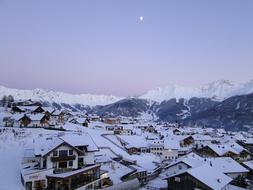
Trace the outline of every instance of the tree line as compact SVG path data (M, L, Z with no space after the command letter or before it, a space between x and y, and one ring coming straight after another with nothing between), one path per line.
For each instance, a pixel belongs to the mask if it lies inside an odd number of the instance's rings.
M5 107L10 106L10 103L11 105L14 101L14 97L11 95L4 95L1 100L1 105Z

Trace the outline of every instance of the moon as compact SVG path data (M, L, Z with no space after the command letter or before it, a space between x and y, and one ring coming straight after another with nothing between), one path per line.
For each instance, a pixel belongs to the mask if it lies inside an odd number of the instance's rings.
M139 19L141 21L143 21L144 17L143 19L143 16L140 16Z

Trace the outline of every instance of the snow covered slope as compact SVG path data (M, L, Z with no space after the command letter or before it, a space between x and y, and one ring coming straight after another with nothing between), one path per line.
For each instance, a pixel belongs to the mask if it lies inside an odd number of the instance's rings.
M189 99L193 97L206 98L211 98L215 100L220 100L220 101L232 96L253 93L253 80L250 81L245 83L234 83L230 81L224 80L219 80L200 87L193 88L180 86L176 85L170 85L164 88L159 88L149 91L140 97L140 98L145 99L161 102L165 100L169 100L173 98L178 98L176 99L182 98Z
M15 100L24 100L31 99L37 101L45 101L51 103L55 102L56 103L75 104L79 104L91 106L100 105L105 105L113 103L118 101L122 99L121 97L111 96L100 95L82 94L77 95L60 92L56 92L47 90L40 89L28 90L22 90L12 89L1 86L0 87L0 98L4 96L5 95L11 95L13 96Z

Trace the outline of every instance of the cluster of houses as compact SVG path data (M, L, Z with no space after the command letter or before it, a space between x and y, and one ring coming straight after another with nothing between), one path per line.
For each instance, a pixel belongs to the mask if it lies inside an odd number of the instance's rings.
M13 106L10 111L10 115L5 117L3 120L5 127L46 127L60 125L64 124L68 116L68 112L56 110L51 108L52 107L32 106Z
M193 127L182 127L177 124L157 123L152 121L140 122L137 118L119 117L100 117L95 114L74 113L67 110L57 110L37 104L13 104L3 119L5 127L38 127L49 128L55 126L63 126L67 124L84 127L82 132L60 132L48 135L41 135L33 140L32 146L26 150L22 161L21 180L26 190L59 189L67 190L104 189L137 189L141 187L150 190L222 190L240 190L253 188L253 134L244 132L230 132L220 129ZM144 159L154 157L159 159L152 170L145 169L140 163L140 157ZM97 146L98 139L84 132L85 130L101 133L100 137L117 148L107 147L107 143Z
M231 190L238 189L253 188L253 177L252 173L253 165L252 157L253 137L251 134L243 132L227 132L222 129L200 128L183 127L173 126L175 127L161 126L155 126L156 131L152 133L142 128L142 134L114 133L118 141L119 145L123 146L130 155L148 153L152 153L160 157L165 167L162 168L159 178L168 182L166 188L157 185L147 186L151 189L191 190L200 189L214 189ZM133 127L133 132L137 127ZM124 129L118 129L122 131Z

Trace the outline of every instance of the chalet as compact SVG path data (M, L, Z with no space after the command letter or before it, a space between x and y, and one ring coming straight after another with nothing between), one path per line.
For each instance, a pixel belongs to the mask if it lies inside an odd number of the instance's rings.
M194 144L197 149L200 148L204 147L204 145L211 144L213 140L214 139L210 136L208 135L204 135L196 134L194 135L192 135L193 141L194 139Z
M87 118L74 118L70 120L70 122L76 124L84 126L86 126L87 128L88 124Z
M200 166L186 170L176 174L174 174L168 177L168 189L171 190L195 190L199 189L204 190L224 190L228 189L228 186L232 179L226 175L212 167L206 164Z
M14 114L8 117L4 118L4 121L6 125L6 127L19 127L21 126L21 122L20 124L22 117L23 119L24 115L25 114L17 113L15 114Z
M99 116L95 114L89 114L88 117L89 120L92 121L100 121L100 116Z
M104 179L102 178L107 178L107 175L103 175L100 169L100 165L95 164L94 153L99 150L89 135L68 134L60 137L56 136L42 136L34 140L34 146L33 153L35 162L29 163L24 163L21 172L21 180L24 186L27 190L38 189L64 189L69 190L76 189L80 187L84 189L88 188L93 189L100 187Z
M198 153L204 157L230 157L238 161L245 161L250 159L251 157L251 153L247 150L238 144L236 143L226 143L228 144L221 145L217 144L213 144L207 145L197 151Z
M57 125L61 125L65 123L64 116L64 112L57 110L53 111L50 115L50 121L49 119L50 125L55 125L53 126Z
M25 115L21 120L21 122L20 122L22 127L48 127L49 125L49 117L44 114L33 114L29 115Z
M130 154L146 153L150 152L149 144L146 139L142 136L132 135L133 136L125 135L120 135L116 137L119 141L125 148L128 152Z
M180 173L180 172L188 170L188 169L197 167L203 164L202 159L201 157L194 153L190 153L186 155L175 160L167 166L166 166L164 170L165 170L162 175L166 177L167 177L174 174Z
M189 169L197 167L204 164L210 165L210 166L227 175L233 179L235 179L239 176L247 176L249 170L247 169L231 158L229 157L206 158L203 158L194 153L191 153L179 158L166 167L165 171L163 175L166 176L170 176L170 175L185 171Z

